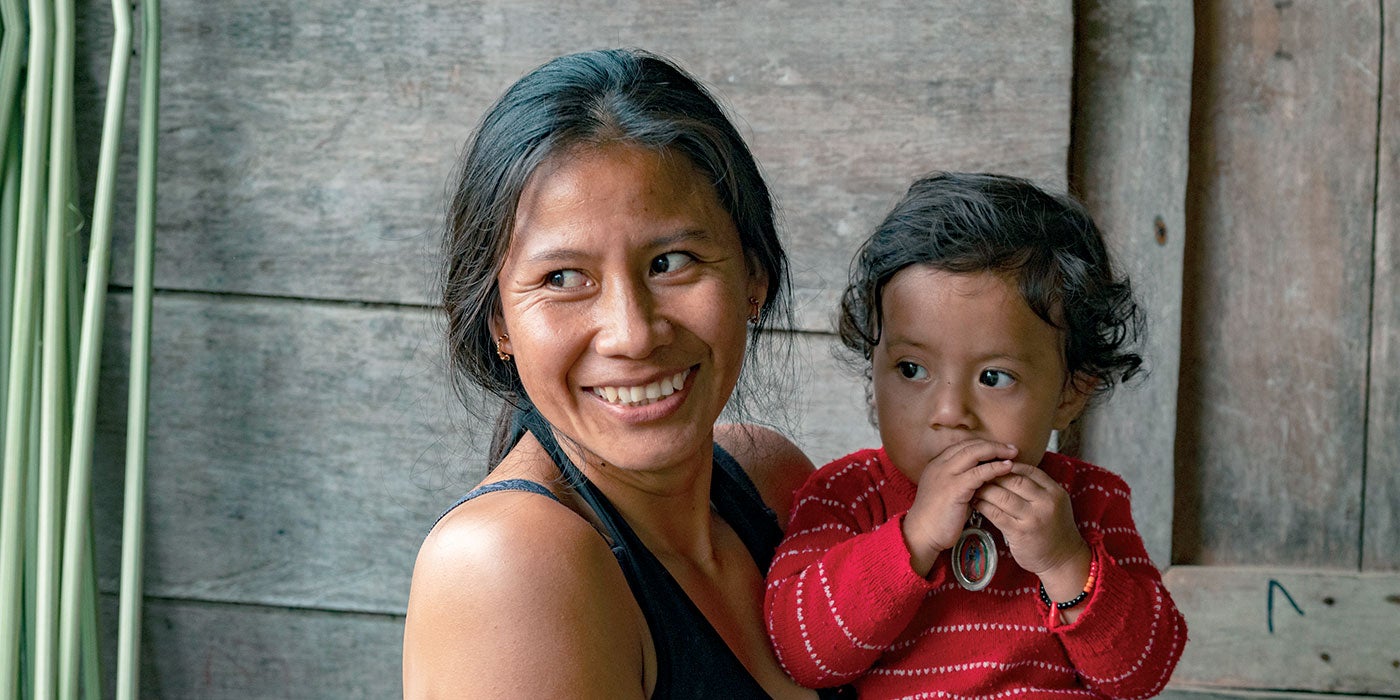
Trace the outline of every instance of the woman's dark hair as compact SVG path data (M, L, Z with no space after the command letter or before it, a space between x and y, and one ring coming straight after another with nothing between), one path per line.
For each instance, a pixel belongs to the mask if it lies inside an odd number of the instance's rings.
M1105 396L1117 382L1129 380L1142 371L1143 358L1131 350L1143 331L1144 317L1133 296L1129 280L1116 276L1101 233L1081 204L1066 196L1049 194L1027 180L994 174L937 173L918 179L860 249L851 266L850 281L841 300L839 332L844 345L868 361L881 336L882 290L898 271L915 264L953 273L991 272L1013 276L1027 305L1042 319L1063 332L1065 361L1071 377L1081 373L1097 380L1096 391Z
M528 400L512 365L498 360L488 321L500 306L497 276L508 251L518 202L527 181L541 163L576 146L627 143L681 154L714 185L720 202L736 226L751 271L765 273L768 287L757 323L751 327L751 337L758 341L772 320L788 316L788 261L776 233L772 200L754 158L717 101L697 81L665 58L636 49L611 49L566 55L549 61L515 82L484 115L460 160L447 212L441 278L449 363L454 388L465 400L474 384L515 406Z

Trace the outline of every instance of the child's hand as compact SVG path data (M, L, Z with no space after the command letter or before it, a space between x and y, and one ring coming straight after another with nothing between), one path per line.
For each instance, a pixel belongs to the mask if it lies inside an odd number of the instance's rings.
M1082 591L1093 555L1077 529L1069 495L1055 480L1037 467L1015 463L1008 474L1001 475L984 484L976 494L971 504L1002 532L1012 557L1022 568L1040 577L1048 595L1054 600L1069 600Z
M954 545L964 528L970 513L971 502L980 488L991 480L1009 474L1013 467L1009 460L1016 455L1016 448L1010 445L977 439L971 439L948 447L924 467L918 479L916 497L903 522L904 540L911 554L911 566L922 576L926 576L940 553Z

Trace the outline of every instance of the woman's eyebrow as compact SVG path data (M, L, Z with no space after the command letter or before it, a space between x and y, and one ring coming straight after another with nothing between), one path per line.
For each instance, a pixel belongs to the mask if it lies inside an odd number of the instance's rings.
M569 262L587 257L592 254L583 250L569 247L555 247L532 252L523 259L524 263L533 264ZM687 228L658 236L647 242L646 246L653 249L670 247L689 242L710 240L712 236L708 230L697 228Z

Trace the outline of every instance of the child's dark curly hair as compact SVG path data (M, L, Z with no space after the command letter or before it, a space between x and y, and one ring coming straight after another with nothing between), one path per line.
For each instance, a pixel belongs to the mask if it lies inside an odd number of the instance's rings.
M1130 350L1142 334L1144 319L1126 278L1116 277L1102 235L1082 205L1068 197L1049 194L1027 180L994 174L937 173L918 179L861 248L852 263L850 281L842 297L838 331L844 345L868 362L881 334L882 290L898 271L916 263L951 273L990 272L1013 275L1028 306L1041 318L1064 333L1066 365L1071 377L1082 374L1096 380L1095 393L1104 397L1118 381L1126 381L1143 371L1143 357Z

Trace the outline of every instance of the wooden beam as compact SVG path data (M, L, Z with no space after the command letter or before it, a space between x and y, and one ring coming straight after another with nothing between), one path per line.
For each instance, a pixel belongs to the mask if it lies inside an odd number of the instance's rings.
M199 698L203 700L242 700L248 698L295 698L299 700L362 700L402 697L400 655L403 626L402 615L378 615L246 605L214 604L187 600L148 599L144 609L140 683L140 698ZM116 650L110 635L102 649L105 686L111 689ZM116 628L116 599L103 595L103 629ZM463 696L469 696L472 689L462 689Z
M1400 570L1400 440L1400 0L1385 0L1383 15L1385 22L1383 79L1380 101L1374 265L1372 304L1370 375L1366 450L1365 519L1363 526L1363 570Z
M1360 546L1369 344L1375 183L1377 78L1380 54L1379 3L1371 0L1344 2L1250 2L1198 3L1191 171L1189 184L1178 427L1174 559L1179 563L1234 565L1262 564L1355 569L1361 560Z
M1400 574L1334 572L1302 569L1172 566L1163 578L1187 621L1190 640L1172 679L1175 684L1237 690L1259 689L1367 694L1394 694L1400 684Z
M1188 159L1193 29L1193 11L1189 2L1163 3L1152 0L1080 0L1076 2L1075 107L1071 169L1072 190L1085 201L1120 263L1119 273L1129 276L1151 327L1142 349L1150 373L1138 382L1118 389L1105 408L1091 409L1082 420L1079 451L1083 457L1123 475L1133 489L1134 518L1154 561L1161 567L1170 563L1183 246L1186 237L1184 214Z

